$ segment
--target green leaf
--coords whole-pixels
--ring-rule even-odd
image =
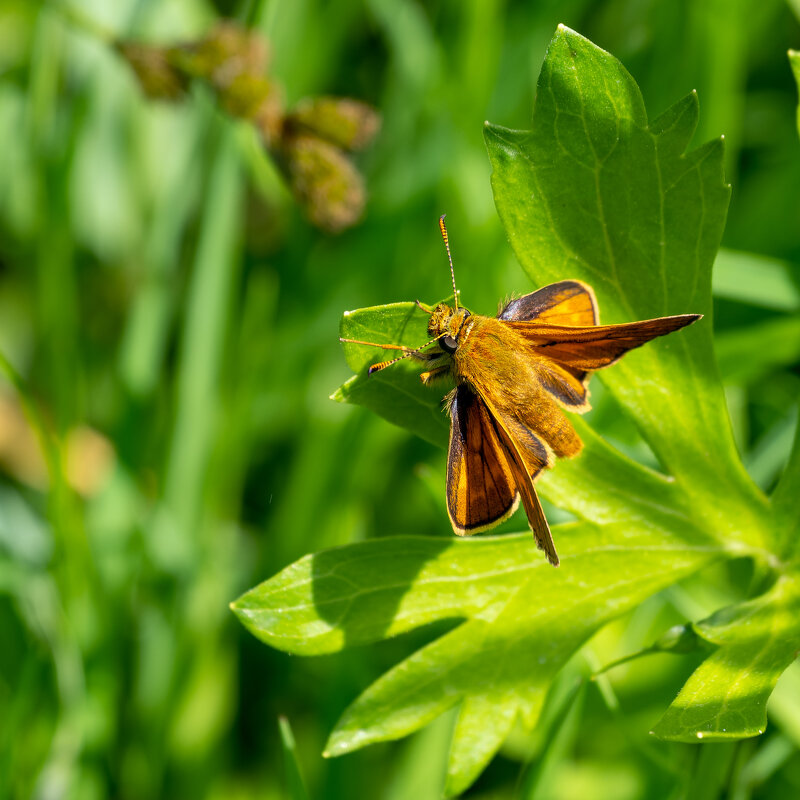
[[[532,131],[521,132],[488,125],[485,134],[491,162],[496,204],[519,262],[537,285],[575,277],[593,285],[604,321],[612,323],[680,313],[704,313],[706,318],[687,329],[632,352],[611,369],[600,373],[605,384],[631,414],[665,469],[691,498],[693,510],[724,538],[762,547],[768,534],[763,525],[764,500],[743,467],[736,451],[713,350],[711,316],[711,269],[723,228],[730,193],[722,174],[722,141],[714,141],[685,153],[697,123],[698,103],[693,93],[649,123],[638,86],[617,60],[562,25],[551,43],[538,84]],[[738,510],[719,514],[718,496],[727,496]]]
[[[401,354],[396,351],[345,343],[344,350],[348,365],[357,374],[331,395],[334,400],[365,406],[395,424],[409,429],[430,442],[444,447],[447,443],[449,420],[442,410],[442,387],[424,388],[419,378],[419,365],[408,358],[389,368],[368,376],[367,371],[372,364],[384,361]],[[414,303],[406,302],[345,312],[340,325],[340,337],[382,344],[403,344],[413,348],[421,346],[428,340],[427,329],[428,316]]]
[[[795,660],[800,644],[800,576],[794,574],[781,576],[770,591],[751,601],[723,609],[694,626],[697,633],[718,648],[694,673],[653,731],[662,739],[684,741],[735,739],[762,734],[766,727],[766,703],[781,673]]]
[[[308,655],[326,653],[396,635],[439,619],[466,620],[386,673],[348,708],[329,739],[327,754],[337,756],[374,742],[398,738],[422,727],[447,709],[461,704],[451,752],[448,786],[453,794],[465,790],[500,746],[518,714],[530,727],[536,722],[551,681],[567,660],[598,628],[648,596],[722,555],[721,549],[708,538],[691,541],[665,537],[661,531],[635,531],[626,523],[601,526],[574,523],[554,528],[557,537],[572,544],[558,571],[536,556],[528,534],[467,540],[400,537],[357,544],[308,556],[241,597],[231,606],[244,625],[261,640],[288,652]]]

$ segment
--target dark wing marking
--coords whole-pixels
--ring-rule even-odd
[[[496,425],[483,401],[465,383],[456,387],[450,407],[451,425],[447,473],[447,508],[454,530],[459,535],[468,535],[492,527],[513,513],[519,501],[513,474]]]
[[[567,280],[548,285],[532,293],[508,302],[498,315],[498,319],[506,321],[527,321],[536,320],[560,325],[579,326],[595,326],[599,320],[596,300],[592,288],[583,283],[573,280]]]

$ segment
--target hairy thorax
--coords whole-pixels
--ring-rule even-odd
[[[524,343],[517,334],[495,318],[475,316],[467,319],[461,330],[457,349],[453,356],[455,373],[458,380],[466,382],[492,395],[491,399],[498,405],[515,405],[537,401],[537,382],[533,379],[536,366],[532,361]]]
[[[480,393],[501,406],[535,402],[537,398],[537,382],[531,379],[536,367],[524,342],[517,333],[495,318],[472,314],[465,308],[454,309],[441,303],[432,312],[428,327],[429,335],[437,337],[440,348],[452,357],[452,372],[457,382],[468,383]]]

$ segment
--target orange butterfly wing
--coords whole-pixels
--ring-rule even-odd
[[[568,280],[546,286],[533,293],[509,302],[497,317],[523,338],[531,348],[531,355],[547,359],[541,370],[542,384],[562,405],[579,412],[589,410],[587,384],[592,371],[611,365],[629,351],[655,338],[671,333],[699,319],[702,315],[689,314],[665,317],[616,325],[600,326],[596,299],[591,287],[578,281]]]
[[[522,500],[529,524],[538,547],[544,551],[549,562],[556,567],[560,563],[549,526],[534,487],[533,480],[542,469],[551,466],[551,458],[545,446],[535,432],[528,428],[522,420],[499,411],[487,403],[488,411],[498,423],[497,429]]]
[[[451,425],[447,471],[447,506],[453,529],[459,535],[469,535],[493,526],[509,516],[516,508],[519,499],[513,474],[504,451],[496,425],[484,403],[467,385],[461,384],[455,391],[450,405]]]
[[[535,320],[560,325],[587,327],[597,325],[599,320],[596,298],[592,289],[588,285],[576,280],[565,280],[544,287],[532,293],[509,301],[496,317],[501,320],[522,322]]]
[[[549,464],[549,454],[540,440],[517,420],[500,416],[465,383],[456,388],[450,405],[451,427],[447,474],[447,500],[448,512],[455,532],[460,535],[468,535],[492,527],[509,516],[516,509],[520,495],[537,543],[552,564],[558,565],[559,561],[548,525],[533,486],[533,477]]]
[[[527,322],[508,322],[509,327],[522,336],[531,349],[532,354],[541,355],[556,362],[562,367],[572,371],[591,371],[606,367],[614,363],[626,353],[656,338],[676,331],[698,320],[703,315],[687,314],[606,326],[576,327]]]

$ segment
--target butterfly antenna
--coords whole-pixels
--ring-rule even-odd
[[[446,249],[450,267],[453,288],[455,305],[455,310],[458,311],[458,292],[455,280],[453,262],[449,245],[448,235],[445,223],[446,214],[443,214],[439,219],[439,225]]]
[[[373,364],[369,367],[367,375],[371,375],[411,356],[411,353],[407,353],[403,355],[390,360]]]
[[[389,360],[371,365],[368,370],[368,375],[380,371],[393,364],[405,359],[416,355],[422,356],[421,350],[446,335],[446,333],[443,333],[415,349],[397,345],[389,344],[376,343],[340,337],[340,342],[369,346],[384,349],[400,350],[404,354]]]

